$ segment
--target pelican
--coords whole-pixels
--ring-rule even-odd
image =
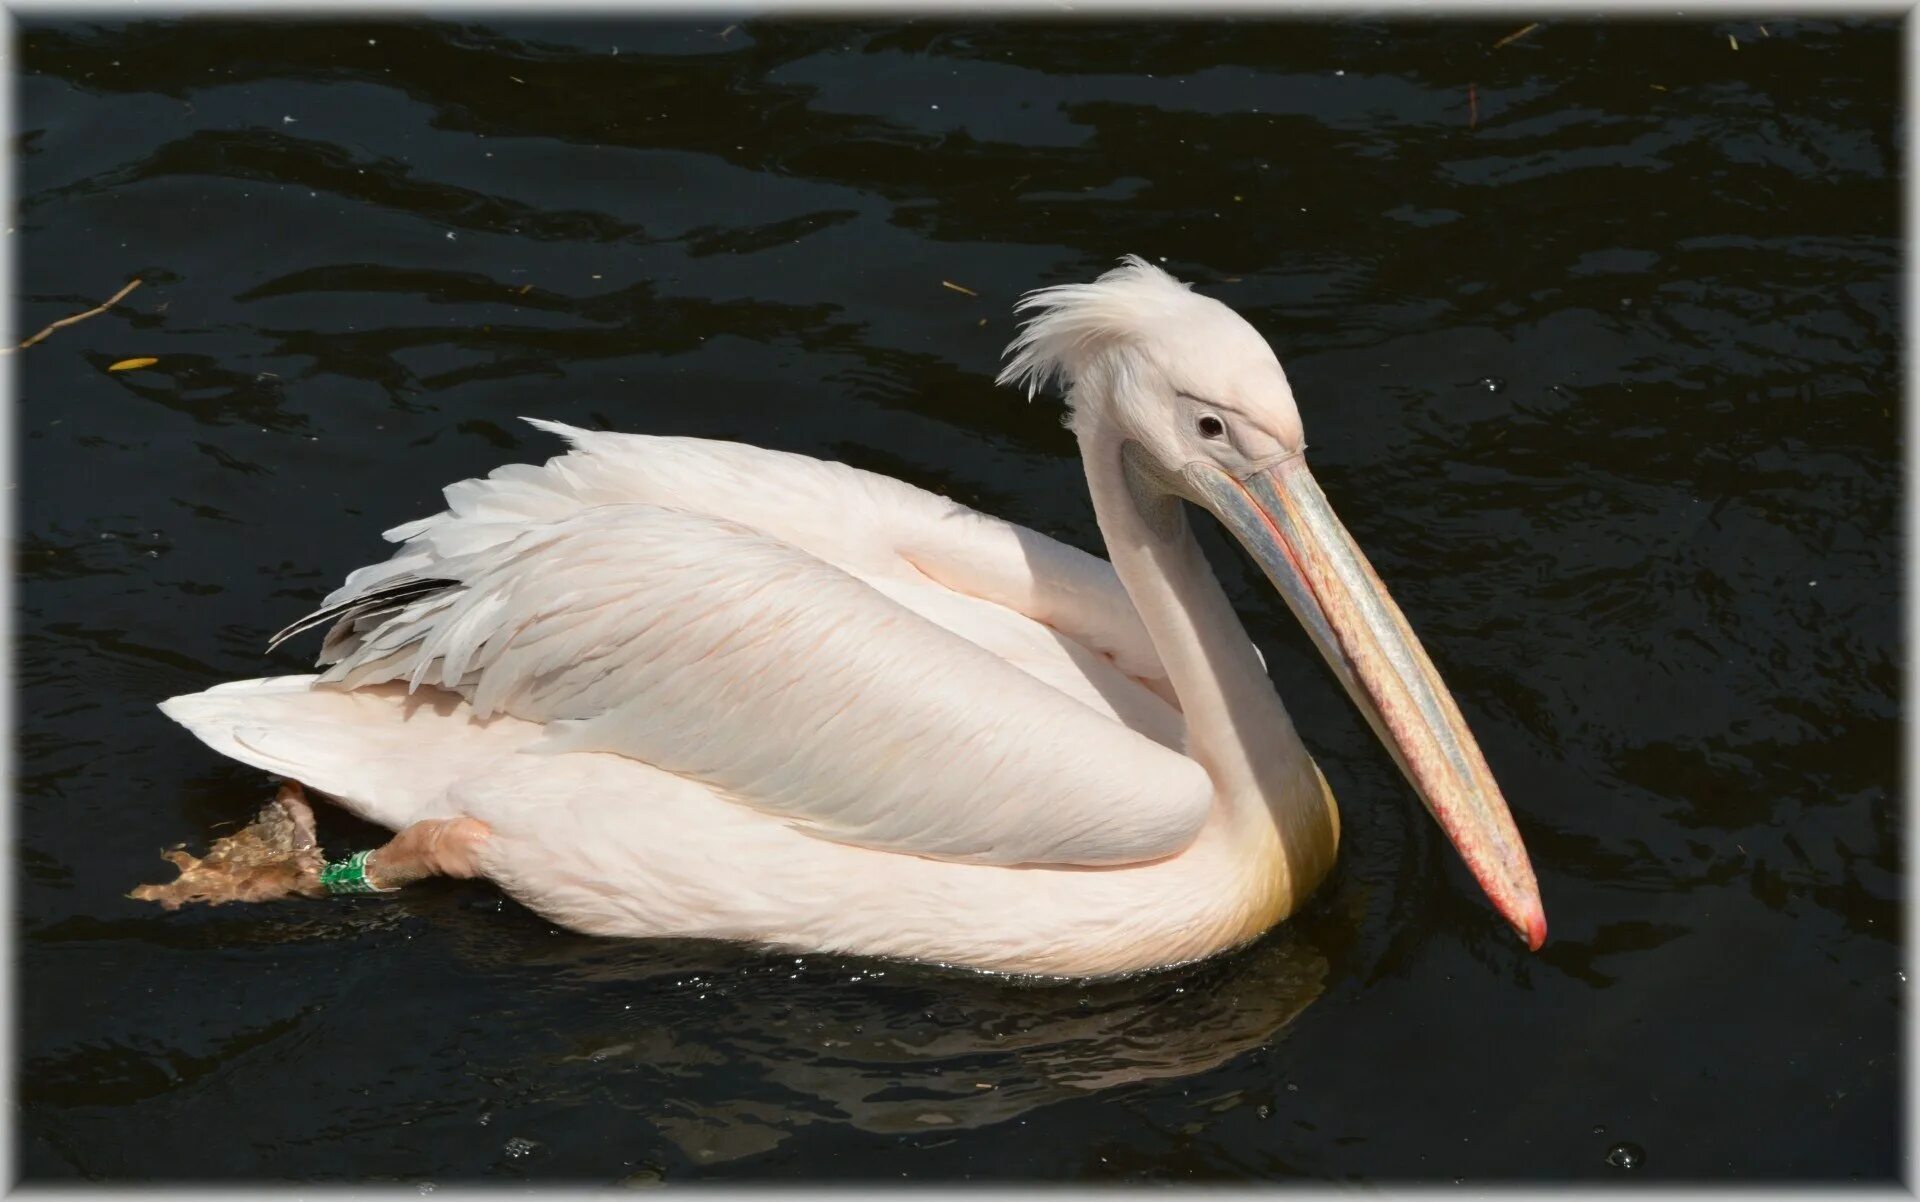
[[[318,674],[238,681],[163,702],[160,709],[218,752],[287,780],[254,824],[200,860],[175,850],[180,880],[134,891],[163,905],[389,890],[434,874],[484,878],[558,925],[604,936],[713,938],[788,949],[904,958],[996,972],[1088,978],[1201,959],[1255,938],[1297,910],[1335,862],[1340,820],[1331,794],[1188,525],[1188,504],[1210,511],[1261,565],[1500,913],[1532,950],[1545,940],[1545,916],[1527,854],[1488,766],[1435,667],[1308,471],[1300,413],[1278,358],[1248,321],[1137,256],[1094,280],[1027,293],[999,384],[1062,388],[1110,562],[899,481],[832,462],[729,442],[590,431],[534,420],[571,447],[542,466],[510,465],[445,489],[446,510],[387,532],[392,558],[352,572],[319,610],[276,637],[326,626]],[[397,834],[387,845],[330,864],[319,854],[306,788]]]

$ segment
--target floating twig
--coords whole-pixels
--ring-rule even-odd
[[[980,295],[975,291],[966,287],[944,279],[941,282],[944,287],[953,291],[972,297],[977,297]]]
[[[1470,130],[1477,128],[1477,96],[1475,84],[1470,81],[1468,92],[1470,121],[1469,126]]]
[[[1490,49],[1497,50],[1526,36],[1540,27],[1540,22],[1533,22],[1495,42]]]
[[[105,312],[118,303],[142,283],[141,279],[134,279],[106,301],[88,310],[55,321],[15,347],[9,348],[0,348],[0,354],[9,354],[26,349],[42,340],[56,330],[79,322]]]

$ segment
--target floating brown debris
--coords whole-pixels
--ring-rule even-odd
[[[0,348],[0,354],[8,354],[25,349],[42,340],[56,330],[79,322],[107,311],[142,284],[141,279],[134,279],[106,301],[88,310],[55,321],[15,347],[9,348]]]
[[[1533,22],[1495,42],[1490,49],[1497,50],[1526,36],[1540,27],[1540,22]]]

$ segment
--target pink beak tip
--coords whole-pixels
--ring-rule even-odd
[[[1514,925],[1526,944],[1529,951],[1536,952],[1541,948],[1547,938],[1547,925],[1543,908],[1537,902],[1525,910]]]

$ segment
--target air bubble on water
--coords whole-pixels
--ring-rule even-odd
[[[1272,1114],[1272,1108],[1268,1105],[1263,1103],[1257,1106],[1255,1112],[1257,1117],[1264,1120],[1270,1118]]]
[[[1505,391],[1506,382],[1503,378],[1492,376],[1484,376],[1475,381],[1476,385],[1489,393],[1498,394]]]
[[[520,1159],[530,1155],[540,1148],[541,1144],[537,1141],[523,1137],[516,1136],[507,1140],[502,1148],[510,1158]]]
[[[1645,1152],[1639,1145],[1629,1142],[1620,1142],[1609,1148],[1605,1157],[1606,1163],[1614,1167],[1629,1170],[1638,1169],[1644,1164]]]

